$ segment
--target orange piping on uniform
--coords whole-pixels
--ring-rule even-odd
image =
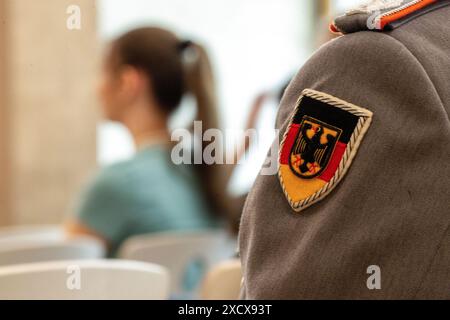
[[[389,15],[386,16],[381,19],[381,29],[385,29],[383,28],[390,23],[398,20],[403,18],[408,15],[427,6],[436,2],[436,0],[424,0],[412,6],[411,6],[393,14]]]

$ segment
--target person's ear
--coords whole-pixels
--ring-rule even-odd
[[[145,79],[140,71],[135,68],[130,66],[127,66],[122,69],[120,79],[121,77],[121,89],[120,89],[122,97],[129,103],[136,99],[143,93],[145,89],[146,83]]]

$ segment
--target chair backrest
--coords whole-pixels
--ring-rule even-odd
[[[34,226],[24,226],[4,227],[0,228],[0,247],[6,246],[12,243],[16,244],[21,243],[30,243],[45,241],[61,241],[65,236],[64,230],[62,226],[52,225],[38,225]]]
[[[63,261],[21,265],[5,267],[0,267],[0,300],[160,300],[167,299],[169,295],[169,273],[162,267],[146,263],[114,260],[84,261]]]
[[[8,244],[0,244],[0,266],[15,265],[20,264],[40,262],[48,261],[67,260],[94,259],[99,259],[105,257],[106,250],[101,242],[96,239],[85,237],[70,239],[62,239],[58,241],[51,240],[29,241],[21,241],[15,242],[10,240]]]
[[[171,278],[171,292],[174,298],[193,298],[203,277],[210,268],[219,262],[230,259],[236,253],[236,241],[232,239],[224,232],[214,232],[178,233],[166,233],[133,237],[124,244],[119,252],[119,257],[125,259],[143,261],[154,263],[164,266],[169,270]]]
[[[201,295],[201,299],[206,300],[235,300],[239,299],[242,281],[242,271],[240,259],[229,260],[218,265],[211,270],[206,277],[202,285]]]

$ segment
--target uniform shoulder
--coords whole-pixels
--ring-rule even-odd
[[[384,33],[365,31],[354,33],[339,37],[327,43],[314,53],[301,69],[297,76],[297,80],[310,80],[333,77],[337,80],[344,78],[344,73],[352,76],[356,82],[364,78],[367,78],[368,74],[377,74],[381,81],[382,76],[390,71],[394,71],[405,65],[409,66],[415,63],[415,59],[407,48],[398,40]],[[306,87],[311,84],[305,83]]]
[[[394,84],[402,83],[407,84],[406,77],[414,77],[418,79],[425,79],[424,71],[410,51],[404,44],[389,35],[380,32],[362,31],[342,36],[325,44],[305,63],[291,83],[283,98],[277,119],[277,128],[281,127],[292,112],[292,106],[296,105],[300,93],[305,89],[312,89],[324,92],[359,105],[368,105],[371,94],[379,96],[381,91],[386,93],[399,86]]]

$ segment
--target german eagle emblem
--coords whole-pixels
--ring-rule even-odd
[[[281,144],[279,159],[279,178],[282,188],[291,207],[298,213],[326,197],[337,185],[343,178],[348,171],[352,162],[365,135],[370,126],[373,115],[370,111],[327,94],[313,90],[307,89],[302,94],[294,111],[290,122]]]

